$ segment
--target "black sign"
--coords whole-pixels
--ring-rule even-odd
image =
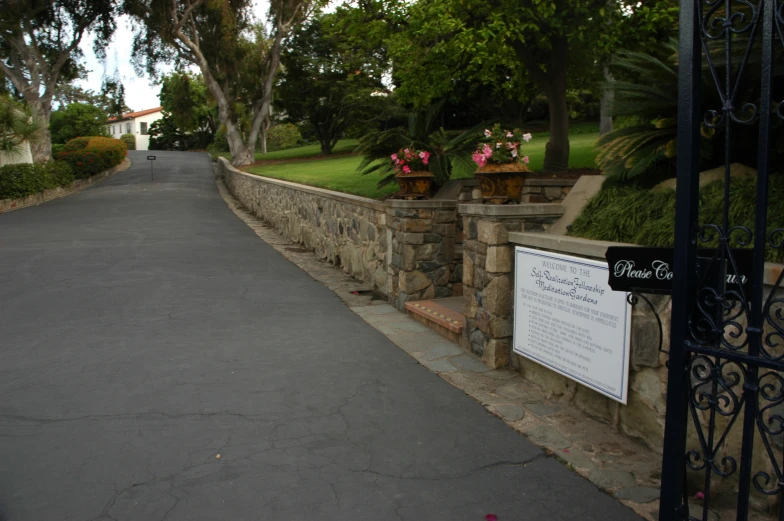
[[[153,156],[147,156],[147,160],[156,160],[156,156],[152,155]]]
[[[606,256],[609,266],[609,285],[615,291],[634,291],[644,293],[671,293],[673,281],[673,249],[653,247],[608,247]],[[732,249],[734,264],[728,259],[722,260],[716,250],[702,249],[698,251],[698,265],[699,275],[707,284],[718,285],[722,275],[726,278],[726,289],[738,288],[739,281],[747,295],[750,289],[753,254],[751,249]]]

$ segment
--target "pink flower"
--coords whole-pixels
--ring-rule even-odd
[[[428,165],[428,161],[429,163],[428,159],[423,159],[422,161],[424,165]]]
[[[484,144],[482,150],[482,152],[486,159],[488,159],[492,156],[493,152],[491,148],[488,144]]]
[[[512,149],[511,154],[512,157],[515,158],[518,156],[518,153],[516,149]]]
[[[491,132],[490,130],[486,129],[485,129],[484,133],[485,137],[490,137],[492,133]]]
[[[700,500],[704,500],[705,498],[704,493],[700,491],[695,494],[695,499]]]
[[[528,142],[532,139],[532,135],[529,133],[527,133],[522,136],[524,141],[527,142]]]
[[[404,173],[410,173],[411,171],[411,170],[408,166],[404,166],[403,169]]]
[[[507,132],[506,137],[511,138],[513,137],[513,133],[511,132]]]
[[[486,163],[486,158],[481,152],[477,151],[472,155],[472,159],[479,167],[483,167]]]
[[[524,156],[522,159],[522,160],[524,164],[528,164],[529,162],[529,158],[528,156]]]
[[[485,520],[488,521],[497,521],[498,517],[494,514],[488,514],[485,516]]]
[[[392,160],[397,161],[398,157],[397,154],[393,154],[390,156]]]

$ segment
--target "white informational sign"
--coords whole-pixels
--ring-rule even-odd
[[[594,390],[622,403],[626,404],[629,371],[631,307],[626,301],[627,293],[612,291],[608,284],[608,263],[526,248],[517,247],[515,254],[515,292],[514,351]]]

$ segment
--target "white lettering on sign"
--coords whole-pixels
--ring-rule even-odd
[[[607,284],[609,268],[607,263],[525,248],[517,247],[515,254],[515,285],[514,348],[515,352],[622,403],[627,400],[631,306],[626,302],[626,292],[613,292]],[[642,278],[657,277],[656,270],[638,270],[631,261],[621,261],[612,268]],[[661,266],[663,278],[669,269]]]

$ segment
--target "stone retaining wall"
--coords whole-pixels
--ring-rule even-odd
[[[523,187],[521,203],[557,203],[563,201],[577,181],[577,179],[527,179]]]
[[[508,239],[509,232],[522,231],[544,231],[563,214],[563,209],[560,204],[540,204],[494,205],[469,204],[460,206],[460,213],[463,217],[464,240],[463,245],[463,293],[466,324],[463,335],[463,346],[481,357],[485,363],[496,369],[509,364],[512,345],[512,328],[513,277],[514,265],[513,248]]]
[[[295,242],[302,244],[327,261],[340,267],[348,274],[366,283],[374,292],[386,296],[388,301],[403,311],[405,302],[460,294],[460,285],[455,279],[457,272],[456,242],[456,200],[394,200],[380,201],[245,173],[233,167],[221,157],[217,165],[227,187],[243,206]]]
[[[388,243],[386,207],[383,203],[375,200],[245,173],[234,168],[224,158],[218,158],[219,169],[230,192],[249,210],[292,240],[311,249],[321,258],[341,268],[350,275],[366,283],[375,291],[387,295],[387,265]]]

